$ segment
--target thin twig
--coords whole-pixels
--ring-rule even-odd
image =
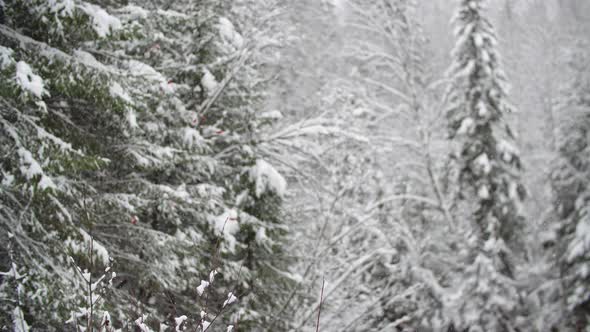
[[[323,295],[325,283],[325,277],[323,277],[322,284],[321,292],[320,297],[320,301],[318,309],[317,323],[316,326],[316,332],[319,332],[320,320],[321,310],[323,299]]]

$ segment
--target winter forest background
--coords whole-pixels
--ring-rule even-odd
[[[466,331],[590,331],[590,2],[581,0],[0,0],[0,331]]]

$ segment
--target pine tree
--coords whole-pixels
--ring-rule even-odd
[[[88,253],[88,232],[92,219],[85,203],[96,193],[86,177],[108,164],[107,153],[103,153],[100,139],[124,140],[121,134],[124,128],[125,103],[109,94],[109,77],[73,55],[83,42],[106,35],[105,27],[95,25],[84,6],[76,7],[72,2],[14,1],[6,6],[6,26],[0,26],[2,61],[0,79],[3,87],[0,98],[2,104],[0,117],[2,125],[0,137],[2,154],[1,164],[2,186],[0,193],[2,228],[2,253],[6,252],[6,245],[12,244],[12,262],[2,262],[2,270],[6,271],[10,264],[23,276],[20,289],[23,317],[31,327],[46,330],[59,329],[85,299],[78,297],[79,281],[68,256],[72,256],[89,270],[103,270],[109,263],[109,257],[100,242],[95,243],[92,263],[77,256],[76,248]],[[2,282],[3,293],[10,285]],[[4,307],[2,312],[8,314],[13,311]],[[2,320],[11,320],[2,314]]]
[[[590,197],[590,192],[587,179],[590,174],[589,134],[590,128],[590,60],[587,55],[588,46],[581,44],[575,46],[569,69],[573,79],[566,86],[560,99],[560,111],[563,115],[563,120],[558,138],[558,155],[551,175],[556,215],[560,221],[560,227],[557,247],[565,298],[566,314],[562,322],[578,330],[590,326],[590,321],[587,314],[590,303],[590,220],[588,208]]]
[[[520,160],[514,142],[514,136],[505,120],[512,107],[507,103],[505,76],[500,66],[499,54],[496,50],[496,36],[492,25],[485,16],[483,0],[462,0],[454,20],[457,43],[452,53],[455,63],[451,66],[452,84],[449,97],[448,120],[451,139],[458,143],[459,149],[455,156],[458,169],[460,191],[466,201],[473,205],[474,215],[467,211],[467,218],[472,219],[478,235],[473,240],[471,260],[461,281],[461,296],[447,304],[458,326],[475,331],[506,331],[515,326],[513,321],[517,313],[519,298],[514,282],[516,257],[513,250],[518,250],[519,230],[522,220],[519,204],[525,193],[519,180]]]
[[[174,326],[176,316],[205,307],[211,316],[235,288],[241,297],[241,327],[264,326],[283,286],[292,282],[282,272],[287,268],[283,248],[286,229],[282,224],[281,206],[286,182],[258,153],[257,142],[266,122],[256,112],[265,84],[258,69],[263,60],[254,39],[246,39],[232,21],[232,4],[214,1],[181,1],[144,4],[91,3],[64,1],[16,1],[7,6],[7,27],[0,27],[2,85],[11,88],[2,90],[2,192],[2,243],[14,242],[15,259],[19,274],[27,273],[24,315],[27,322],[47,330],[60,329],[68,318],[85,315],[86,302],[69,255],[79,267],[95,274],[113,262],[119,275],[110,291],[95,305],[115,312],[112,323],[117,326],[142,314],[149,314],[148,325],[163,323]],[[212,269],[219,270],[217,293],[198,301],[196,288]],[[12,283],[2,282],[2,294],[8,294]],[[10,262],[1,261],[3,271],[10,271]],[[236,321],[236,310],[225,319]],[[2,315],[2,321],[12,321],[12,317]],[[260,36],[269,31],[258,29]],[[92,242],[94,254],[88,254]]]

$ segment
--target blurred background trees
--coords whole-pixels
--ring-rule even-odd
[[[589,73],[588,45],[590,5],[578,0],[475,0],[467,1],[360,0],[156,1],[3,0],[0,27],[0,327],[5,330],[71,330],[88,325],[89,308],[93,309],[93,329],[104,328],[104,310],[114,328],[138,329],[137,319],[154,329],[204,329],[203,321],[217,320],[208,330],[224,330],[231,324],[245,331],[315,331],[321,281],[325,279],[321,331],[517,331],[579,331],[589,326],[590,222],[587,216]],[[197,289],[213,270],[218,272],[205,297]],[[223,307],[230,291],[238,301]],[[87,283],[98,297],[88,299]]]

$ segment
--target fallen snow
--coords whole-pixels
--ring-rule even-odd
[[[216,270],[212,270],[209,275],[209,282],[212,283],[214,282],[215,278],[215,277],[218,273],[218,271]]]
[[[109,256],[107,249],[101,244],[97,240],[93,239],[87,232],[80,228],[79,231],[82,236],[82,246],[80,246],[79,242],[68,238],[65,242],[66,247],[70,247],[74,252],[79,253],[86,253],[90,247],[91,241],[94,256],[104,265],[108,265],[110,263]]]
[[[182,323],[188,319],[186,315],[181,315],[183,316],[177,317],[176,316],[175,321],[176,327],[175,328],[176,332],[178,332],[182,331],[181,328]]]
[[[260,227],[257,231],[256,234],[255,239],[258,244],[263,244],[267,242],[268,240],[268,238],[266,234],[266,230],[264,227]]]
[[[49,93],[45,90],[43,81],[41,77],[33,73],[32,69],[27,63],[23,61],[19,61],[16,65],[16,79],[17,83],[22,89],[27,91],[40,99],[43,95],[47,95]]]
[[[139,61],[135,60],[129,60],[127,63],[128,70],[133,76],[140,77],[146,79],[155,81],[157,84],[152,88],[158,89],[168,94],[174,92],[174,84],[169,84],[165,77],[159,72],[149,65]]]
[[[203,331],[207,330],[211,323],[207,321],[203,320],[201,323],[202,325]]]
[[[279,172],[271,165],[262,159],[258,159],[253,167],[249,170],[250,177],[255,183],[255,195],[259,197],[266,192],[271,191],[282,197],[284,196],[287,186],[287,182]]]
[[[140,330],[142,332],[152,332],[152,330],[144,323],[148,316],[146,315],[142,315],[142,316],[135,320],[136,327],[137,326]]]
[[[473,36],[473,40],[476,47],[481,48],[483,45],[483,39],[480,33],[474,33]]]
[[[568,247],[568,262],[572,263],[575,260],[581,257],[590,256],[590,219],[586,217],[587,218],[582,218],[576,227],[575,235]]]
[[[203,75],[201,79],[201,84],[208,94],[208,95],[212,95],[215,91],[218,85],[218,83],[213,75],[208,69],[204,68],[203,71]]]
[[[201,282],[199,286],[197,288],[197,292],[199,296],[202,296],[206,289],[209,285],[211,283],[207,282],[209,281],[201,280]]]
[[[86,66],[100,70],[106,71],[110,71],[109,70],[105,65],[98,61],[96,59],[93,55],[85,51],[81,50],[76,50],[73,52],[73,56],[80,62]]]
[[[124,17],[130,20],[142,19],[146,19],[148,17],[149,13],[149,12],[141,7],[129,4],[129,5],[123,7],[118,10]]]
[[[99,6],[87,3],[84,3],[78,7],[90,17],[92,17],[93,27],[97,34],[101,37],[105,37],[112,31],[119,30],[122,26],[121,21],[117,18],[111,15]]]
[[[490,197],[490,195],[489,190],[487,185],[481,185],[479,188],[477,193],[479,198],[484,199],[489,199]]]
[[[182,140],[184,145],[190,148],[197,147],[201,145],[204,141],[203,137],[201,135],[198,130],[197,130],[193,128],[187,127],[183,129],[183,136]]]
[[[224,302],[222,307],[226,307],[226,306],[231,304],[237,301],[237,297],[232,293],[234,292],[229,292],[228,295],[227,299]]]
[[[491,172],[492,168],[490,161],[486,153],[483,153],[477,157],[474,161],[474,163],[484,174],[488,174]]]
[[[130,128],[134,129],[139,127],[137,120],[137,118],[134,110],[130,108],[127,110],[126,119],[128,124]]]
[[[20,171],[27,180],[31,180],[37,177],[40,177],[38,185],[41,190],[49,189],[49,188],[53,189],[57,188],[54,182],[49,177],[45,175],[40,165],[33,157],[30,151],[23,148],[19,148],[17,152],[20,158]]]
[[[29,327],[27,323],[24,318],[24,315],[19,306],[15,307],[12,314],[13,314],[13,331],[16,332],[27,332],[29,331]]]
[[[109,89],[111,96],[120,98],[126,102],[133,105],[133,101],[129,94],[125,91],[121,85],[116,82],[113,82]]]
[[[283,118],[283,116],[281,112],[277,110],[271,110],[273,111],[268,111],[261,114],[260,117],[260,118],[269,119],[279,119]]]
[[[240,48],[243,44],[244,41],[242,36],[236,31],[234,26],[232,22],[228,19],[224,17],[219,17],[218,28],[221,36],[224,41],[228,43],[237,48]]]
[[[488,114],[488,110],[486,105],[485,104],[482,100],[479,100],[477,103],[476,108],[478,112],[478,116],[483,117],[484,117]]]
[[[470,117],[465,117],[461,122],[460,128],[458,129],[457,134],[462,135],[469,134],[473,132],[474,126],[474,120]]]
[[[505,162],[511,162],[513,158],[513,156],[517,155],[520,153],[518,148],[508,141],[506,140],[500,140],[497,145],[497,148],[502,158]]]
[[[0,45],[0,69],[3,69],[10,65],[14,63],[14,59],[12,58],[13,50],[9,48]]]
[[[237,218],[237,213],[235,210],[231,209],[218,216],[212,217],[212,222],[216,234],[222,236],[227,244],[228,249],[232,252],[234,252],[237,241],[234,235],[239,231],[240,227]]]
[[[48,0],[48,4],[50,7],[50,12],[53,13],[60,13],[61,16],[70,16],[72,15],[75,8],[75,4],[74,0]]]

